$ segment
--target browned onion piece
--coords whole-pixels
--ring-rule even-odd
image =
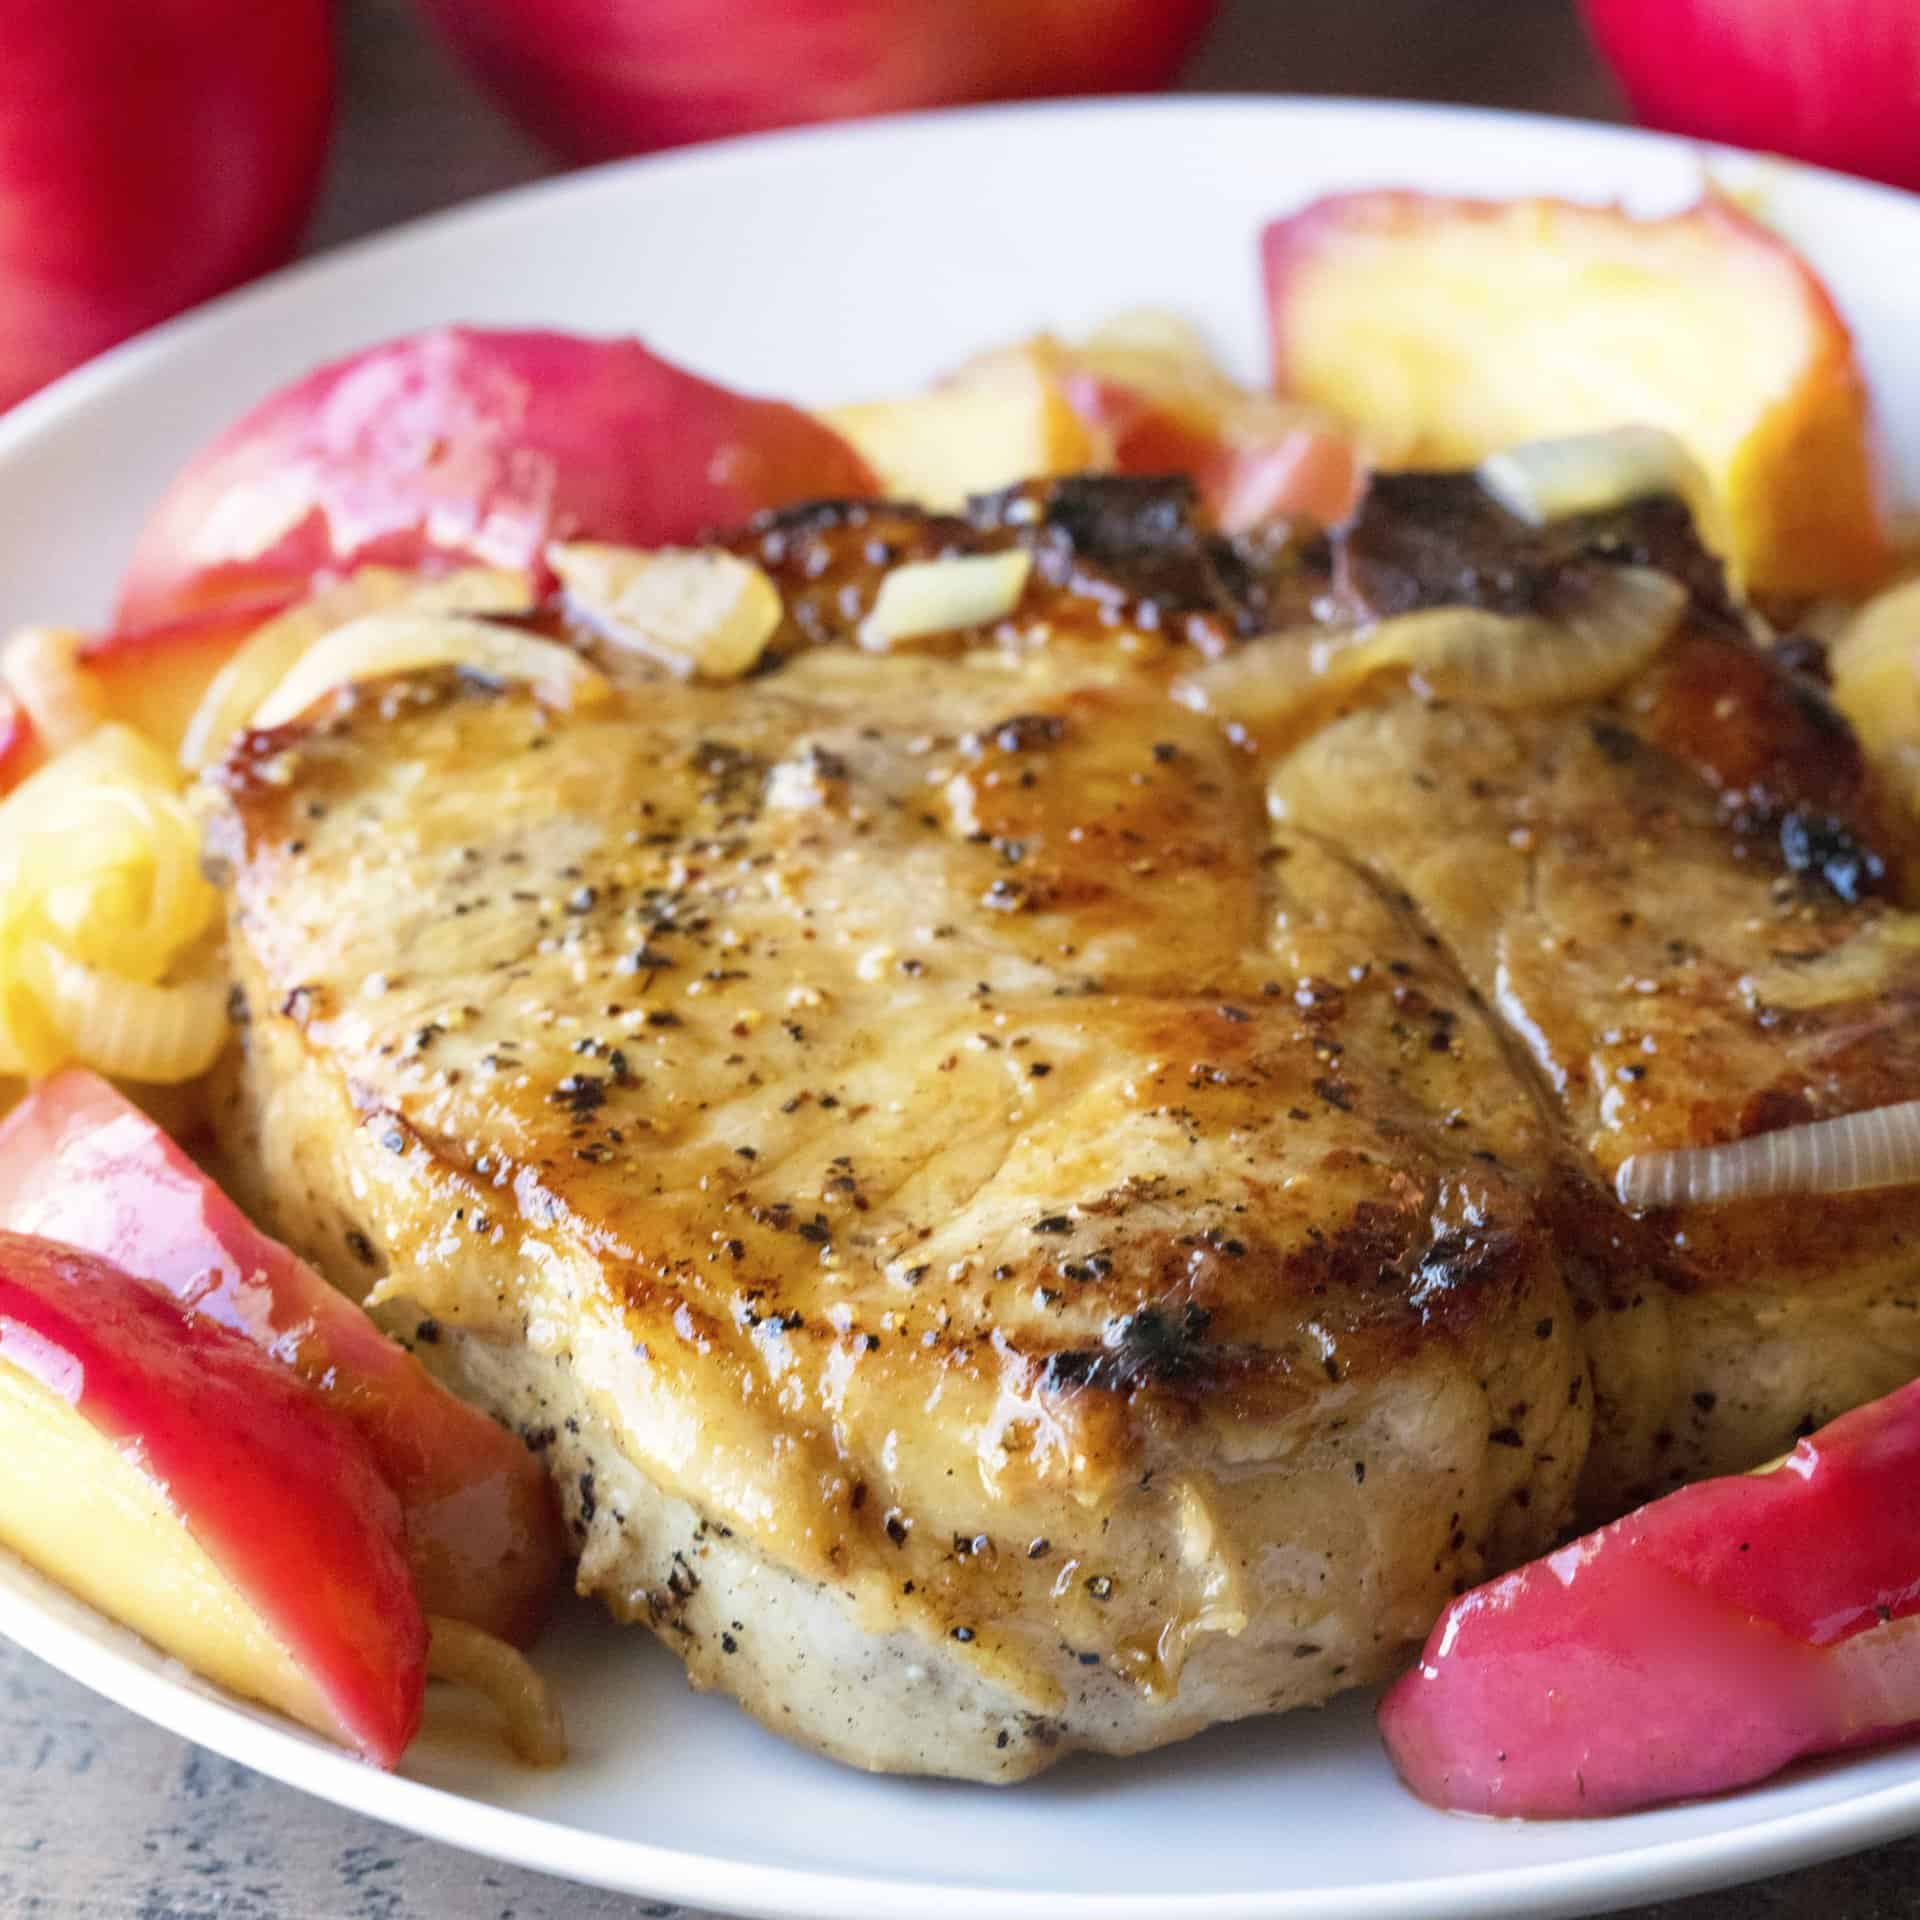
[[[1262,730],[1315,724],[1374,682],[1387,689],[1411,681],[1426,697],[1507,710],[1563,704],[1602,697],[1640,672],[1664,646],[1685,616],[1686,589],[1665,573],[1636,566],[1610,566],[1601,571],[1582,598],[1554,616],[1505,615],[1470,606],[1439,606],[1385,620],[1369,630],[1307,629],[1255,641],[1175,683],[1174,698],[1197,710]]]
[[[1581,603],[1556,617],[1503,616],[1468,607],[1438,607],[1383,623],[1367,646],[1349,658],[1352,676],[1403,666],[1430,696],[1468,704],[1511,709],[1556,705],[1603,696],[1644,668],[1672,635],[1687,607],[1687,593],[1672,577],[1645,567],[1608,567]]]
[[[1738,1199],[1800,1193],[1834,1193],[1920,1183],[1920,1100],[1868,1109],[1715,1146],[1634,1154],[1621,1163],[1615,1188],[1622,1203],[1636,1210],[1664,1207],[1712,1205]]]

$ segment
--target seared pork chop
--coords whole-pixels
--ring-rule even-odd
[[[1600,535],[1610,556],[1660,560],[1695,589],[1694,617],[1647,671],[1604,701],[1511,714],[1398,697],[1340,719],[1273,765],[1275,818],[1365,850],[1370,871],[1405,892],[1523,1052],[1579,1161],[1610,1182],[1630,1153],[1731,1139],[1913,1097],[1920,1089],[1920,925],[1884,900],[1906,854],[1851,734],[1813,682],[1752,644],[1668,502],[1613,519]],[[1920,1186],[1876,1192],[1785,1197],[1653,1216],[1628,1239],[1609,1221],[1597,1256],[1563,1225],[1564,1273],[1578,1300],[1600,1409],[1582,1488],[1582,1519],[1600,1520],[1691,1477],[1746,1469],[1843,1411],[1920,1373]],[[1506,610],[1540,602],[1584,565],[1578,523],[1540,539],[1522,532],[1465,476],[1383,478],[1340,543],[1340,584],[1365,611],[1400,612],[1480,593]]]
[[[1385,684],[1302,742],[1263,744],[1169,699],[1178,672],[1292,616],[1385,594],[1395,526],[1421,533],[1414,591],[1430,601],[1465,533],[1433,505],[1378,497],[1336,554],[1208,539],[1176,489],[1099,481],[1018,491],[961,522],[866,507],[791,512],[740,537],[785,590],[789,618],[768,671],[731,688],[627,676],[611,703],[574,714],[446,673],[336,695],[287,728],[248,736],[217,776],[235,963],[249,1020],[222,1121],[278,1227],[343,1283],[434,1334],[427,1352],[551,1460],[581,1544],[580,1580],[777,1728],[858,1765],[1012,1780],[1077,1747],[1127,1753],[1385,1676],[1452,1592],[1677,1471],[1750,1462],[1904,1370],[1920,1339],[1901,1294],[1920,1211],[1881,1195],[1632,1221],[1602,1184],[1622,1155],[1913,1093],[1920,1073],[1897,1028],[1912,962],[1899,915],[1833,894],[1882,884],[1866,786],[1823,774],[1783,721],[1763,745],[1798,768],[1838,867],[1796,873],[1765,795],[1730,804],[1713,745],[1790,710],[1857,773],[1844,732],[1739,631],[1690,541],[1633,545],[1622,523],[1531,561],[1538,579],[1627,554],[1686,574],[1697,611],[1647,676],[1608,702],[1498,718]],[[904,658],[846,646],[889,564],[1021,541],[1037,574],[1014,620]],[[1732,717],[1682,702],[1695,648],[1724,651]],[[1456,598],[1508,574],[1475,562],[1453,570]]]

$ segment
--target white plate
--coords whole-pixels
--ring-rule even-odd
[[[914,383],[982,346],[1045,324],[1074,330],[1125,304],[1179,302],[1251,373],[1261,358],[1253,236],[1264,217],[1336,186],[1413,182],[1437,189],[1620,197],[1651,210],[1692,197],[1702,163],[1683,145],[1604,129],[1491,115],[1331,102],[1184,101],[969,113],[778,137],[576,177],[430,222],[303,268],[122,350],[0,421],[0,619],[98,617],[144,505],[185,453],[257,395],[318,360],[383,335],[450,318],[630,331],[726,380],[816,402]],[[1372,1736],[1367,1703],[1230,1730],[1130,1764],[1077,1762],[1015,1790],[864,1778],[780,1744],[726,1703],[689,1694],[676,1663],[644,1636],[570,1614],[544,1656],[561,1690],[576,1751],[554,1775],[524,1773],[440,1733],[423,1740],[396,1781],[191,1683],[141,1645],[18,1569],[0,1566],[0,1628],[60,1668],[162,1724],[313,1793],[452,1843],[556,1873],[738,1914],[1200,1920],[1576,1913],[1759,1875],[1920,1828],[1920,1754],[1889,1751],[1721,1801],[1602,1823],[1518,1827],[1447,1819],[1399,1791]],[[1920,492],[1920,202],[1799,170],[1757,168],[1765,214],[1808,248],[1860,334],[1905,494]]]

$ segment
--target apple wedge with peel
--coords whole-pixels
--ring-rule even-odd
[[[1438,1807],[1481,1814],[1544,1818],[1610,1814],[1749,1785],[1802,1757],[1841,1751],[1920,1729],[1920,1382],[1831,1422],[1766,1470],[1691,1485],[1455,1601],[1441,1618],[1416,1665],[1382,1699],[1378,1724],[1396,1767],[1414,1792]]]
[[[1324,524],[1343,518],[1357,496],[1360,461],[1352,439],[1308,410],[1241,387],[1215,362],[1201,338],[1173,316],[1145,311],[1125,316],[1077,346],[1044,334],[976,357],[939,382],[903,398],[845,405],[821,415],[853,444],[889,495],[943,511],[958,511],[969,498],[1033,478],[1083,472],[1188,475],[1215,521],[1231,532],[1278,515],[1303,515]]]
[[[0,1544],[201,1674],[392,1767],[418,1728],[424,1700],[429,1635],[407,1568],[402,1510],[354,1427],[257,1347],[101,1259],[42,1239],[0,1231]]]
[[[1218,525],[1232,533],[1274,517],[1305,518],[1326,526],[1345,518],[1357,501],[1364,462],[1355,438],[1314,408],[1246,388],[1224,369],[1197,328],[1177,313],[1139,308],[1114,316],[1066,353],[1064,379],[1067,396],[1124,474],[1188,474]]]
[[[320,579],[372,563],[428,571],[468,564],[540,575],[550,540],[595,540],[648,547],[685,543],[763,510],[808,498],[861,496],[872,492],[872,474],[840,435],[796,407],[731,391],[664,360],[633,339],[599,339],[548,331],[442,328],[389,341],[325,366],[270,395],[197,454],[168,488],[140,534],[118,599],[117,626],[143,627],[217,605],[302,594]]]
[[[1888,571],[1890,546],[1879,508],[1867,393],[1849,333],[1816,274],[1788,244],[1723,198],[1711,197],[1672,218],[1637,219],[1616,208],[1545,199],[1501,201],[1442,198],[1409,191],[1371,191],[1328,197],[1266,229],[1263,258],[1277,389],[1328,408],[1405,465],[1466,465],[1513,444],[1635,425],[1665,428],[1688,448],[1716,488],[1739,567],[1753,588],[1789,594],[1844,594],[1870,587]]]
[[[442,1388],[411,1355],[287,1247],[260,1232],[149,1117],[95,1074],[71,1067],[38,1084],[0,1126],[0,1228],[71,1244],[163,1289],[200,1318],[229,1328],[299,1375],[355,1429],[403,1506],[414,1583],[426,1613],[460,1619],[514,1645],[528,1646],[545,1620],[564,1564],[564,1543],[549,1477],[514,1435]]]

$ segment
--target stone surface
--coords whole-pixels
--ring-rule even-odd
[[[472,1858],[313,1801],[156,1730],[0,1642],[0,1916],[59,1920],[656,1920],[681,1911],[574,1886]],[[1615,110],[1611,91],[1586,54],[1566,0],[1233,0],[1190,78],[1194,86],[1221,91],[1291,90],[1470,101],[1600,117]],[[311,240],[316,250],[544,173],[543,157],[463,82],[421,32],[405,0],[351,0],[344,13],[345,109],[330,180]],[[1920,1840],[1749,1887],[1642,1910],[1646,1920],[1905,1920],[1920,1912]]]

